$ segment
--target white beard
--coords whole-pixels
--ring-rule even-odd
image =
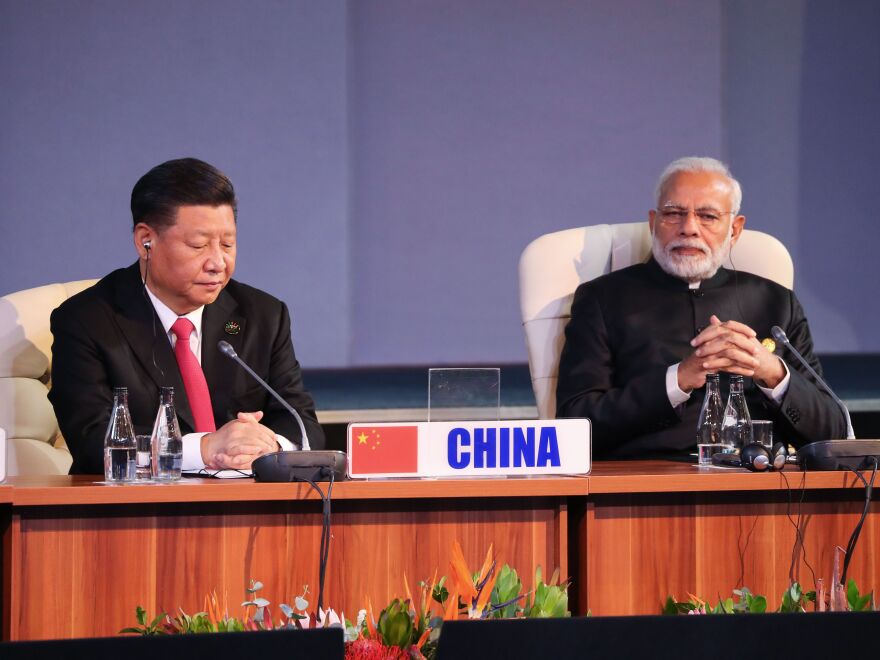
[[[732,238],[731,233],[728,233],[723,243],[714,251],[702,240],[697,238],[685,239],[673,239],[665,247],[660,244],[655,234],[652,238],[652,253],[654,258],[663,270],[668,274],[691,283],[705,280],[713,277],[729,254]],[[701,255],[682,255],[673,250],[681,247],[694,248],[702,251]]]

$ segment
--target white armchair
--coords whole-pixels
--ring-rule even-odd
[[[6,430],[8,446],[8,475],[46,474],[67,474],[72,461],[70,454],[61,436],[53,409],[47,397],[50,375],[52,337],[49,322],[50,313],[69,297],[94,284],[97,280],[84,280],[72,282],[47,285],[10,294],[0,298],[0,427]]]
[[[647,222],[606,224],[570,229],[543,235],[531,242],[522,253],[519,264],[520,305],[527,346],[532,384],[536,399],[539,419],[555,419],[558,366],[574,292],[579,285],[603,274],[646,261],[651,252],[651,238]],[[732,257],[737,269],[763,276],[789,288],[793,288],[793,262],[785,246],[774,237],[758,231],[744,230],[732,251]],[[724,266],[731,267],[729,260]]]

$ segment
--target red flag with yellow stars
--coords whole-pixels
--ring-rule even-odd
[[[418,426],[360,426],[351,428],[351,472],[361,474],[402,473],[413,473],[418,471]]]

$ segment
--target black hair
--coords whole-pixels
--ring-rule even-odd
[[[212,165],[195,158],[183,158],[167,161],[153,168],[139,179],[132,190],[131,205],[133,228],[139,223],[144,223],[159,231],[176,223],[177,209],[181,206],[192,206],[201,205],[214,207],[230,205],[237,219],[237,202],[233,186],[228,177]]]

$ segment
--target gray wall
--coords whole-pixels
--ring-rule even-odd
[[[216,164],[232,178],[240,201],[238,278],[266,289],[291,305],[296,346],[308,365],[338,365],[348,363],[350,312],[347,93],[347,8],[343,2],[240,2],[233,0],[78,0],[1,1],[0,6],[0,205],[0,293],[54,281],[96,277],[135,260],[128,203],[132,185],[147,169],[169,158],[194,155]]]
[[[317,2],[145,1],[0,1],[0,293],[60,280],[97,276],[134,260],[127,205],[132,184],[147,168],[170,157],[193,154],[221,166],[234,180],[241,202],[238,278],[266,289],[290,303],[298,353],[306,366],[525,362],[517,304],[516,261],[523,246],[540,233],[583,224],[641,219],[650,205],[654,178],[668,159],[697,152],[727,157],[743,183],[749,225],[779,235],[796,257],[796,289],[804,302],[821,352],[880,351],[880,341],[871,330],[880,320],[871,289],[876,277],[873,179],[878,142],[873,125],[880,113],[880,4],[872,2],[706,0],[544,1]]]
[[[748,226],[773,233],[787,245],[795,261],[795,288],[808,314],[818,350],[825,352],[880,352],[880,309],[875,291],[880,270],[877,257],[878,230],[877,155],[880,151],[880,4],[874,0],[776,0],[767,3],[750,0],[729,0],[723,4],[724,48],[724,151],[743,184]]]
[[[518,255],[529,241],[546,232],[587,224],[645,219],[654,179],[667,161],[684,152],[721,152],[720,5],[693,0],[666,9],[656,2],[414,2],[353,3],[352,150],[353,245],[358,264],[354,287],[354,349],[357,362],[497,362],[525,360],[516,277]],[[688,48],[656,45],[668,34],[688,34]]]

